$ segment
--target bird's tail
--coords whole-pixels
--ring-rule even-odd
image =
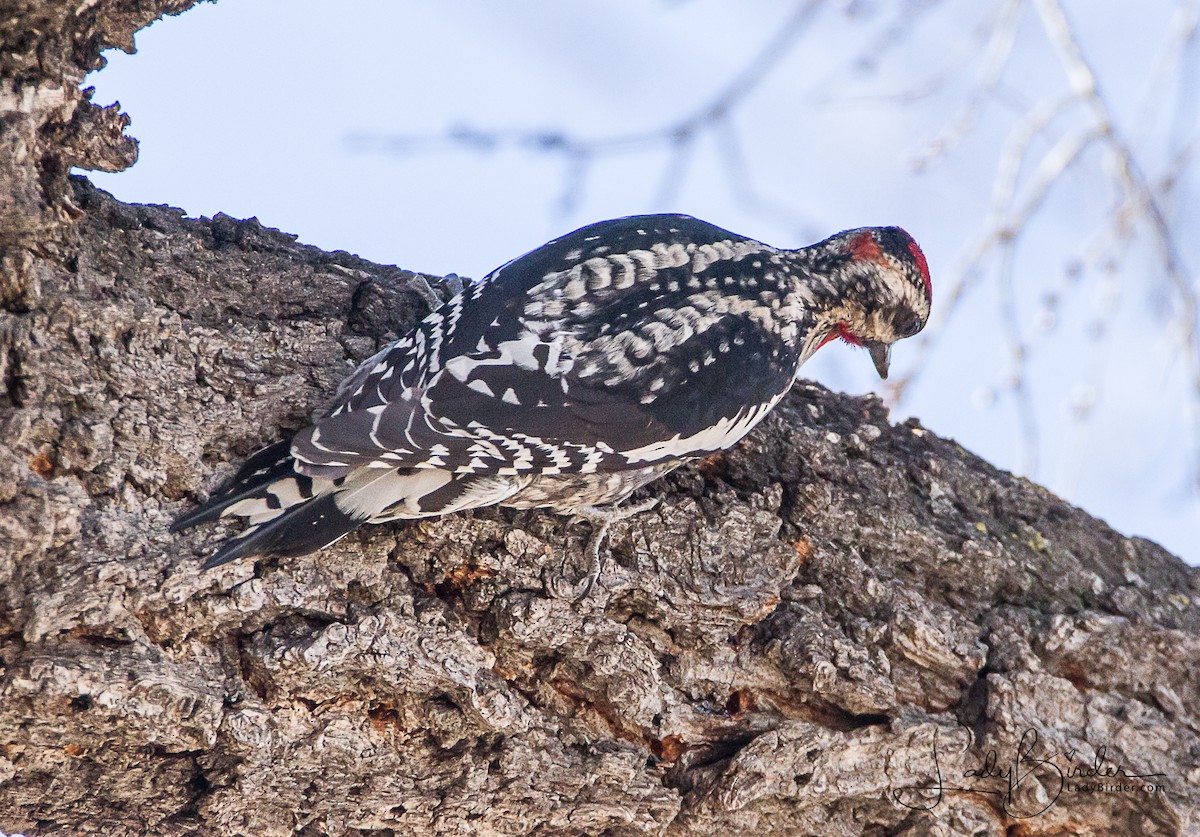
[[[503,502],[522,487],[522,481],[493,475],[463,477],[446,470],[428,468],[400,469],[381,464],[351,468],[337,478],[301,474],[287,441],[280,441],[252,455],[233,478],[215,491],[207,502],[175,519],[170,530],[176,532],[225,517],[243,517],[250,526],[227,541],[204,565],[205,570],[248,555],[302,555],[328,546],[364,523],[428,517]]]
[[[206,570],[247,555],[303,555],[333,543],[367,521],[339,508],[334,498],[342,481],[307,476],[296,472],[288,441],[281,441],[265,448],[251,456],[233,478],[215,491],[207,502],[177,518],[170,528],[175,532],[232,515],[247,519],[250,524],[246,530],[229,539],[203,566]]]

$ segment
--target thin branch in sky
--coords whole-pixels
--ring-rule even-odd
[[[1196,459],[1193,476],[1196,490],[1200,492],[1200,303],[1190,272],[1186,269],[1174,231],[1135,155],[1116,127],[1116,121],[1107,102],[1100,92],[1095,71],[1084,55],[1059,0],[1034,0],[1046,31],[1055,49],[1073,90],[1090,107],[1105,144],[1116,158],[1118,175],[1122,185],[1134,199],[1133,204],[1143,211],[1154,237],[1164,271],[1179,300],[1179,315],[1190,394],[1193,433],[1192,446]]]
[[[786,216],[794,227],[798,209],[774,205],[750,188],[748,164],[740,150],[740,140],[732,135],[732,113],[788,55],[814,21],[827,0],[804,0],[755,54],[703,105],[679,120],[662,127],[601,138],[577,137],[559,130],[489,130],[460,125],[441,135],[425,136],[356,134],[346,139],[353,151],[385,153],[395,156],[412,156],[451,149],[464,149],[492,153],[507,145],[562,156],[567,159],[562,190],[557,202],[558,212],[568,216],[582,199],[588,171],[602,158],[665,149],[669,154],[655,195],[661,206],[680,189],[688,158],[702,135],[712,135],[721,151],[733,197],[755,212]]]
[[[1085,462],[1091,458],[1094,442],[1086,438],[1084,429],[1105,397],[1106,372],[1117,347],[1112,340],[1093,339],[1083,358],[1083,371],[1079,381],[1065,397],[1063,404],[1068,412],[1068,419],[1076,426],[1071,433],[1066,434],[1065,446],[1060,451],[1061,463],[1059,469],[1065,485],[1076,486],[1083,474]],[[1106,334],[1111,332],[1118,311],[1122,279],[1125,274],[1120,258],[1120,252],[1100,266],[1099,292],[1092,295],[1097,301],[1098,310],[1094,314],[1092,333]]]
[[[1134,127],[1129,137],[1131,146],[1138,147],[1153,123],[1154,112],[1163,106],[1163,91],[1169,89],[1172,78],[1179,78],[1178,71],[1186,50],[1195,46],[1200,28],[1200,0],[1178,3],[1173,12],[1166,36],[1155,56],[1145,86],[1145,92],[1133,118],[1129,124]],[[1185,124],[1191,124],[1184,114],[1184,108],[1178,108],[1177,114]]]
[[[686,181],[688,168],[694,156],[695,145],[690,134],[678,138],[670,144],[668,160],[660,176],[658,188],[650,206],[664,208],[674,206],[683,183]]]
[[[922,2],[914,12],[909,5],[898,6],[896,20],[884,27],[846,64],[837,66],[814,89],[821,92],[815,101],[822,104],[884,101],[895,104],[911,104],[940,92],[952,81],[964,75],[963,69],[975,61],[981,53],[989,50],[982,45],[995,41],[996,32],[1002,27],[1002,15],[1005,8],[1014,4],[1019,5],[1022,0],[1002,0],[989,14],[985,14],[967,37],[960,39],[943,63],[924,78],[900,90],[880,93],[847,94],[844,88],[849,72],[862,72],[864,68],[874,68],[887,53],[909,43],[913,28],[939,4]]]
[[[826,0],[806,0],[797,6],[775,35],[732,79],[707,106],[681,124],[705,122],[725,116],[759,84],[788,54],[813,22]]]
[[[762,217],[768,217],[792,230],[798,240],[811,240],[818,237],[815,225],[802,219],[795,208],[770,199],[754,188],[752,174],[742,147],[740,134],[729,119],[723,119],[711,126],[722,161],[727,184],[731,194],[739,203]]]
[[[976,125],[986,104],[997,97],[1005,69],[1009,63],[1016,40],[1023,0],[1004,0],[997,8],[994,16],[986,30],[990,35],[984,48],[976,82],[965,103],[949,121],[945,130],[926,144],[926,148],[913,160],[913,167],[919,171],[926,170],[953,150]]]
[[[926,365],[927,357],[942,338],[947,322],[953,317],[971,284],[986,275],[985,263],[999,245],[1018,236],[1032,220],[1064,173],[1081,159],[1082,154],[1097,138],[1097,134],[1080,132],[1065,135],[1042,158],[1027,181],[1022,183],[1020,176],[1027,153],[1032,143],[1059,113],[1071,103],[1065,99],[1050,101],[1028,113],[1012,131],[998,162],[989,212],[980,232],[940,284],[943,289],[934,317],[918,339],[915,356],[908,373],[898,376],[888,390],[890,400],[900,403]],[[1017,203],[1017,191],[1024,192],[1024,201]]]
[[[1008,380],[1003,382],[1015,399],[1021,435],[1021,448],[1022,472],[1033,476],[1037,473],[1039,457],[1039,434],[1035,406],[1028,374],[1028,353],[1022,332],[1020,312],[1014,274],[1015,239],[1009,235],[1001,240],[998,253],[1001,320],[1009,344],[1012,366],[1011,374]]]

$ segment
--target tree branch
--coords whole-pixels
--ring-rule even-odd
[[[432,297],[413,273],[306,246],[253,220],[185,219],[178,209],[122,204],[81,179],[54,179],[53,114],[30,133],[47,153],[21,160],[50,191],[28,192],[26,176],[0,181],[9,205],[50,219],[50,206],[73,206],[72,217],[6,236],[0,258],[21,266],[24,290],[0,303],[0,830],[11,833],[197,834],[819,834],[1192,833],[1200,803],[1191,755],[1200,745],[1198,573],[1147,540],[1127,539],[1033,484],[1000,471],[911,421],[894,427],[877,399],[840,396],[803,381],[742,445],[653,485],[659,508],[613,527],[608,565],[589,599],[573,603],[549,592],[585,568],[583,534],[552,514],[494,509],[360,531],[318,554],[199,570],[217,532],[170,536],[167,521],[255,448],[302,425],[350,367],[428,312]],[[96,61],[95,19],[43,2],[5,31],[0,61],[25,60],[32,97]],[[105,3],[109,37],[124,41],[156,12],[143,0]],[[1136,790],[1065,791],[1063,778],[1116,767],[1141,777]],[[123,119],[105,119],[99,142],[120,146]],[[1013,788],[983,769],[989,762],[1021,774]]]

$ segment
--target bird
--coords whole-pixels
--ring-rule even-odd
[[[810,246],[782,250],[686,215],[644,215],[613,219],[582,227],[508,262],[437,307],[403,336],[363,362],[339,385],[330,407],[311,425],[256,452],[202,504],[173,521],[172,533],[229,516],[249,524],[203,563],[206,570],[246,556],[299,556],[327,547],[363,524],[432,517],[484,506],[547,509],[592,523],[585,595],[600,574],[602,542],[611,523],[652,507],[656,500],[619,508],[633,492],[681,465],[730,448],[758,424],[789,390],[802,364],[824,345],[837,339],[866,349],[881,379],[887,377],[892,343],[920,332],[928,319],[933,294],[929,266],[918,243],[899,226],[848,229]]]

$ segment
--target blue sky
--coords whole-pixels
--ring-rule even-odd
[[[991,4],[742,2],[735,7],[712,0],[562,4],[548,0],[318,3],[307,0],[223,0],[162,21],[137,35],[138,55],[108,52],[109,67],[89,77],[101,105],[119,99],[141,144],[140,162],[126,173],[89,175],[122,200],[172,204],[194,215],[252,216],[320,247],[431,273],[477,276],[560,233],[602,218],[656,211],[682,211],[779,246],[805,245],[845,227],[898,223],[922,242],[934,275],[936,316],[994,205],[997,165],[1030,110],[1068,94],[1068,78],[1031,9],[1022,8],[1005,70],[970,121],[961,118],[986,64]],[[1157,540],[1193,563],[1200,562],[1200,520],[1190,478],[1195,446],[1169,288],[1143,239],[1115,243],[1105,224],[1112,208],[1102,153],[1063,174],[1017,242],[1008,276],[992,257],[968,277],[961,303],[925,351],[909,340],[894,352],[895,372],[920,371],[892,416],[918,415],[924,424],[1005,468],[1025,473],[1123,531]],[[1173,3],[1080,2],[1065,6],[1113,109],[1153,166],[1198,129],[1189,94],[1154,76],[1153,56],[1170,30]],[[803,5],[816,10],[778,62],[741,98],[718,130],[699,130],[681,158],[660,140],[597,150],[585,164],[532,148],[520,138],[543,131],[600,141],[651,134],[695,114],[746,67]],[[821,352],[803,372],[835,389],[861,394],[879,386],[866,355],[839,346]],[[1088,114],[1070,106],[1054,117],[1017,170],[1018,197],[1036,189],[1038,171]],[[1027,348],[1021,387],[1031,396],[1036,442],[1031,456],[1012,382],[1018,367],[1008,338],[1015,326]],[[441,141],[465,128],[498,134],[487,149]],[[1164,105],[1146,119],[1147,101]],[[1184,259],[1200,268],[1195,248]]]

